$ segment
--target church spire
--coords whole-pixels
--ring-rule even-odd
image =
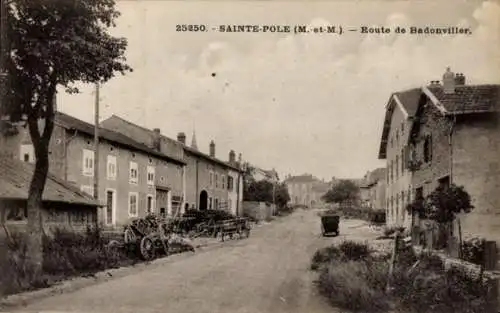
[[[191,145],[191,148],[198,150],[197,142],[196,139],[196,135],[195,128],[193,125],[193,133]]]

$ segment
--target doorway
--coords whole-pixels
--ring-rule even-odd
[[[200,194],[199,203],[199,210],[207,210],[208,195],[207,191],[203,190],[202,190]]]
[[[116,204],[116,191],[114,190],[109,189],[107,190],[106,191],[106,197],[105,218],[105,224],[108,225],[114,225],[114,215]]]

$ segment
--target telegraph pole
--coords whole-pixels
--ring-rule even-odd
[[[98,190],[99,184],[99,94],[100,88],[99,83],[95,83],[95,98],[94,121],[94,176],[94,199],[99,200],[99,194]]]
[[[6,81],[7,75],[5,67],[5,61],[7,40],[7,13],[5,0],[0,0],[1,17],[0,36],[1,34],[0,45],[0,74],[1,92],[0,97],[3,98],[6,87]]]

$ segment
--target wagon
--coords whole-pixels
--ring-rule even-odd
[[[331,214],[326,213],[328,214],[323,214],[321,217],[321,225],[322,235],[325,236],[332,234],[335,234],[335,236],[338,236],[339,232],[339,223],[340,219],[339,215]]]

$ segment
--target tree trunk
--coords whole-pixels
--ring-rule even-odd
[[[442,249],[447,247],[450,236],[450,223],[446,222],[447,223],[438,223],[438,234],[437,247],[438,249]]]
[[[44,122],[43,132],[41,133],[39,127],[39,116],[35,114],[28,115],[28,121],[29,131],[35,154],[36,160],[33,176],[30,184],[27,202],[27,235],[26,252],[27,264],[31,274],[31,281],[38,279],[42,273],[43,259],[43,228],[42,213],[43,205],[42,198],[48,173],[49,167],[48,153],[50,140],[54,126],[54,110],[53,105],[55,90],[55,84],[49,88],[47,93],[45,109],[43,114]]]

